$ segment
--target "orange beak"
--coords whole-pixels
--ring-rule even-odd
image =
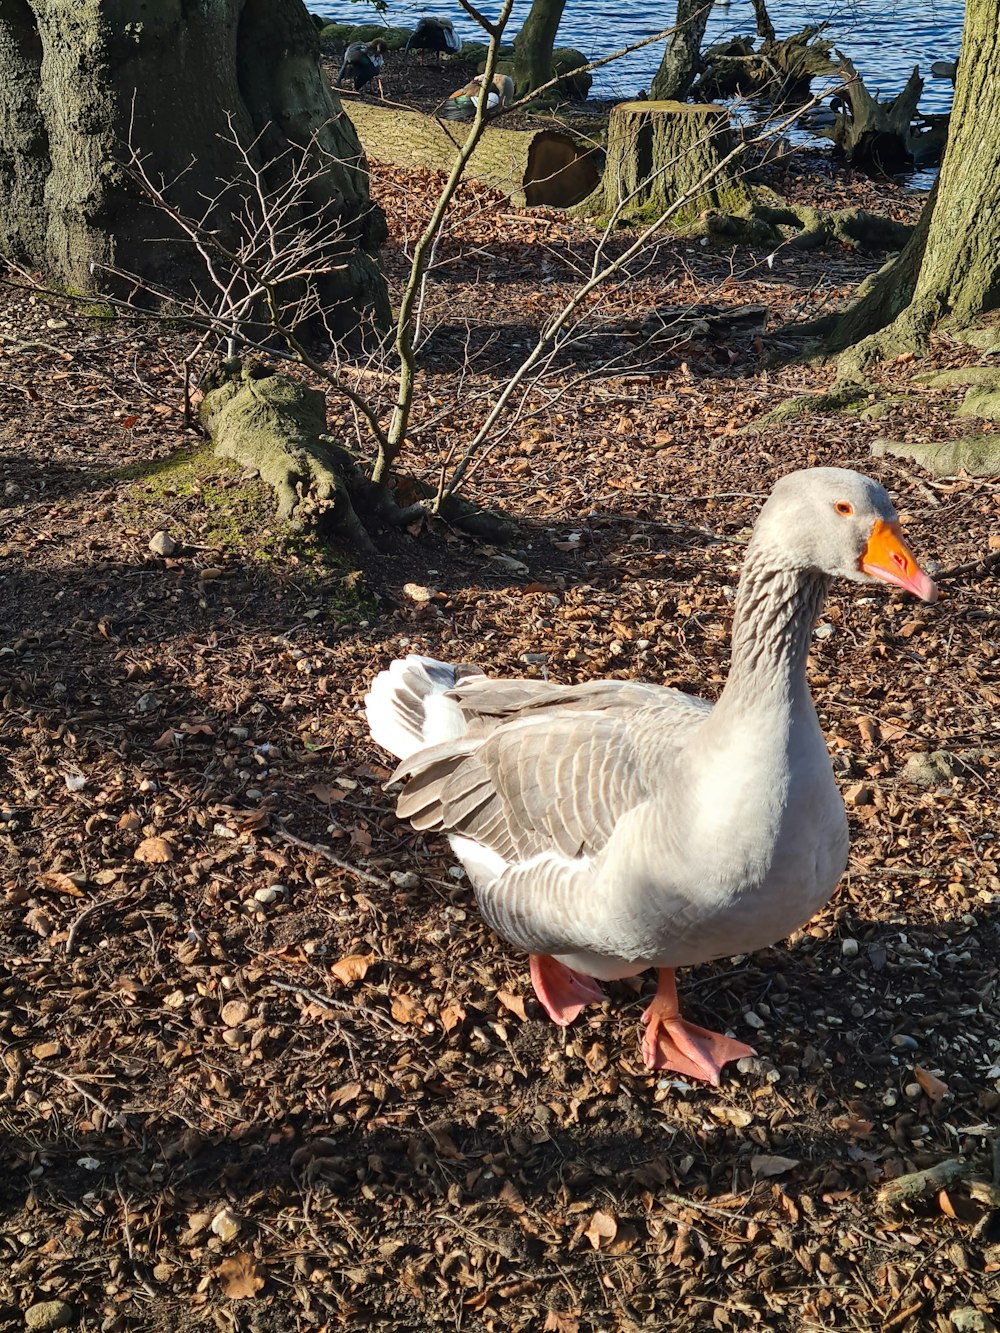
[[[938,595],[937,585],[921,568],[902,537],[899,523],[877,519],[859,561],[860,569],[872,577],[908,591],[928,603],[936,602]]]

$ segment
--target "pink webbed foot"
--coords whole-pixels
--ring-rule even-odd
[[[673,969],[659,969],[657,993],[643,1015],[645,1030],[642,1041],[642,1051],[644,1062],[648,1068],[669,1069],[686,1076],[719,1085],[722,1067],[727,1063],[756,1053],[748,1045],[690,1023],[680,1017]]]
[[[530,974],[535,994],[553,1022],[561,1026],[571,1024],[587,1004],[601,1002],[604,994],[592,979],[574,971],[550,956],[532,954],[530,958]]]

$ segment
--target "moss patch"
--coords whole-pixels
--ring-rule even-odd
[[[372,616],[377,608],[364,580],[347,557],[323,544],[313,531],[303,531],[275,517],[274,492],[261,478],[248,476],[244,469],[204,447],[115,469],[109,480],[132,483],[123,507],[126,518],[144,531],[165,528],[180,544],[181,557],[186,543],[197,547],[202,555],[212,552],[288,582],[315,606],[319,599],[325,614],[337,624],[349,625]]]
[[[887,455],[912,460],[934,476],[954,475],[962,471],[974,476],[1000,476],[1000,433],[984,433],[944,442],[902,442],[887,440],[876,440],[870,448],[874,457]]]

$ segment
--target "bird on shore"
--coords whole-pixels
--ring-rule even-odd
[[[528,953],[535,995],[556,1024],[567,1025],[602,994],[594,979],[616,980],[657,968],[657,992],[643,1015],[642,1053],[646,1065],[717,1084],[724,1064],[754,1052],[740,1041],[689,1023],[679,1013],[674,969],[770,946],[803,924],[828,901],[847,863],[849,828],[805,674],[812,629],[835,576],[866,586],[881,581],[933,603],[938,591],[904,542],[892,501],[879,483],[850,469],[816,468],[790,473],[777,482],[754,527],[736,594],[730,673],[716,705],[662,686],[621,679],[562,685],[531,679],[490,679],[478,669],[409,655],[375,678],[365,702],[373,740],[401,759],[393,778],[404,782],[396,813],[419,830],[443,832],[468,873],[483,919],[507,942]]]
[[[419,19],[405,46],[405,53],[407,57],[411,49],[441,53],[457,54],[461,49],[461,42],[455,31],[453,22],[449,19],[430,16],[425,16]]]
[[[346,77],[351,80],[355,91],[360,91],[364,85],[375,78],[380,97],[384,95],[380,76],[384,65],[384,56],[387,49],[386,43],[379,38],[369,42],[356,42],[349,44],[345,51],[343,61],[337,77],[338,86],[342,85]]]
[[[452,121],[470,121],[474,118],[485,75],[476,75],[463,87],[448,97],[441,111],[442,118]],[[493,76],[488,93],[485,113],[487,117],[494,115],[512,104],[514,97],[514,82],[509,76],[498,73]]]

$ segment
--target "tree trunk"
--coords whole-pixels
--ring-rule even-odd
[[[775,43],[777,39],[775,30],[766,7],[765,0],[752,0],[753,7],[755,15],[757,35],[766,43]]]
[[[520,31],[514,39],[514,79],[516,93],[519,97],[547,83],[553,77],[552,56],[556,34],[567,0],[532,0],[530,11]]]
[[[1000,0],[968,0],[950,133],[940,175],[913,236],[898,258],[863,289],[859,302],[838,320],[829,338],[830,350],[851,349],[841,357],[840,370],[844,376],[858,376],[874,361],[906,351],[923,351],[930,329],[940,321],[955,329],[969,328],[984,313],[1000,306],[1000,84],[995,75],[1000,62]]]
[[[234,239],[234,217],[254,204],[254,182],[233,139],[244,146],[269,191],[279,188],[303,159],[314,169],[300,206],[301,217],[338,215],[342,226],[325,292],[335,333],[346,332],[365,310],[387,315],[386,293],[373,256],[385,233],[383,216],[370,204],[366,169],[359,143],[319,67],[317,32],[300,0],[102,0],[0,0],[0,249],[9,259],[44,272],[53,283],[82,290],[110,289],[109,268],[136,275],[141,282],[181,293],[205,282],[204,266],[191,245],[178,236],[164,212],[150,207],[122,167],[135,153],[153,179],[167,181],[169,201],[185,216],[201,219],[211,198],[210,219],[224,241]]]
[[[678,102],[634,101],[615,105],[609,121],[606,169],[600,187],[577,208],[581,214],[609,217],[616,214],[619,220],[650,223],[683,200],[670,217],[670,226],[691,225],[705,210],[727,214],[746,214],[753,199],[739,175],[722,163],[733,146],[727,110],[716,105],[690,105]]]
[[[554,129],[520,131],[488,126],[469,162],[467,176],[507,193],[516,204],[568,207],[586,196],[596,185],[600,174],[594,148]],[[364,150],[374,159],[407,167],[415,166],[445,172],[450,171],[464,134],[463,126],[452,126],[420,113],[359,102],[350,107]]]
[[[687,96],[700,66],[700,49],[714,0],[677,0],[677,8],[675,29],[668,41],[659,67],[650,87],[650,97],[657,101],[684,100]]]

